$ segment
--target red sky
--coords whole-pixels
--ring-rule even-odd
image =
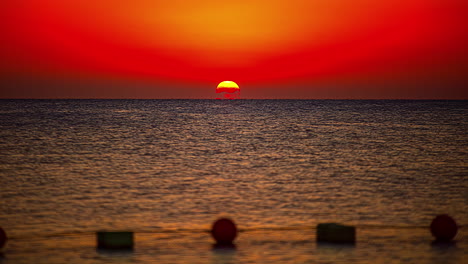
[[[231,1],[209,0],[132,0],[3,0],[0,9],[0,98],[214,98],[216,85],[225,79],[239,83],[243,98],[434,98],[468,99],[468,0],[284,0],[241,0]]]

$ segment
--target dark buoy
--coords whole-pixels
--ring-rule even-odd
[[[4,230],[0,227],[0,249],[3,248],[6,243],[6,242],[8,239],[6,234]]]
[[[100,231],[96,233],[97,237],[97,247],[100,249],[133,249],[134,245],[134,233],[126,231],[109,232],[105,231]]]
[[[444,242],[448,242],[452,240],[455,236],[457,232],[458,228],[457,224],[453,218],[446,214],[442,214],[435,217],[432,222],[430,226],[430,229],[432,234],[436,239],[436,241]]]
[[[237,228],[234,222],[231,220],[227,218],[221,218],[214,222],[213,227],[212,225],[211,233],[213,237],[216,241],[217,245],[224,246],[229,246],[233,245],[233,242],[237,235]]]
[[[321,223],[317,225],[316,238],[317,236],[317,242],[338,243],[345,243],[354,244],[356,240],[356,230],[354,226],[350,226],[334,223]]]

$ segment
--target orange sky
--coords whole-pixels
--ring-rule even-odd
[[[218,82],[225,80],[235,80],[241,87],[244,98],[451,98],[468,99],[468,50],[468,0],[284,0],[241,0],[231,1],[209,0],[132,0],[3,0],[0,12],[0,58],[1,98],[212,98]]]

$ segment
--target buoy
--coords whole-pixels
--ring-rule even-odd
[[[432,222],[430,226],[430,229],[432,234],[436,239],[436,241],[447,242],[453,239],[457,233],[458,227],[454,219],[448,215],[447,214],[443,214],[435,217]]]
[[[232,245],[233,242],[237,235],[237,228],[234,222],[231,220],[227,218],[221,218],[214,222],[213,227],[212,225],[211,233],[217,244],[218,245]]]
[[[354,226],[348,226],[335,223],[321,223],[317,225],[317,242],[344,243],[355,243],[356,232]]]
[[[96,233],[97,235],[97,247],[101,249],[133,249],[134,243],[134,237],[133,232],[122,231],[114,232],[100,231]]]
[[[4,230],[0,227],[0,249],[4,247],[8,238]]]

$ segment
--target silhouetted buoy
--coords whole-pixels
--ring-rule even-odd
[[[317,225],[317,234],[316,232],[318,242],[342,243],[355,243],[355,238],[356,234],[354,226],[348,226],[335,223],[321,223]]]
[[[113,232],[99,231],[101,232],[97,232],[97,247],[101,249],[133,249],[134,243],[133,232]]]
[[[232,243],[236,237],[237,235],[237,228],[234,222],[231,220],[227,218],[221,218],[214,222],[213,227],[212,225],[211,233],[213,237],[216,241],[218,245],[232,245]]]
[[[3,248],[6,243],[6,242],[8,239],[6,234],[4,230],[0,227],[0,249]]]
[[[437,241],[440,241],[447,242],[453,239],[457,233],[458,227],[454,219],[448,215],[446,214],[442,214],[444,215],[439,215],[434,218],[430,226],[431,234],[435,237]]]

